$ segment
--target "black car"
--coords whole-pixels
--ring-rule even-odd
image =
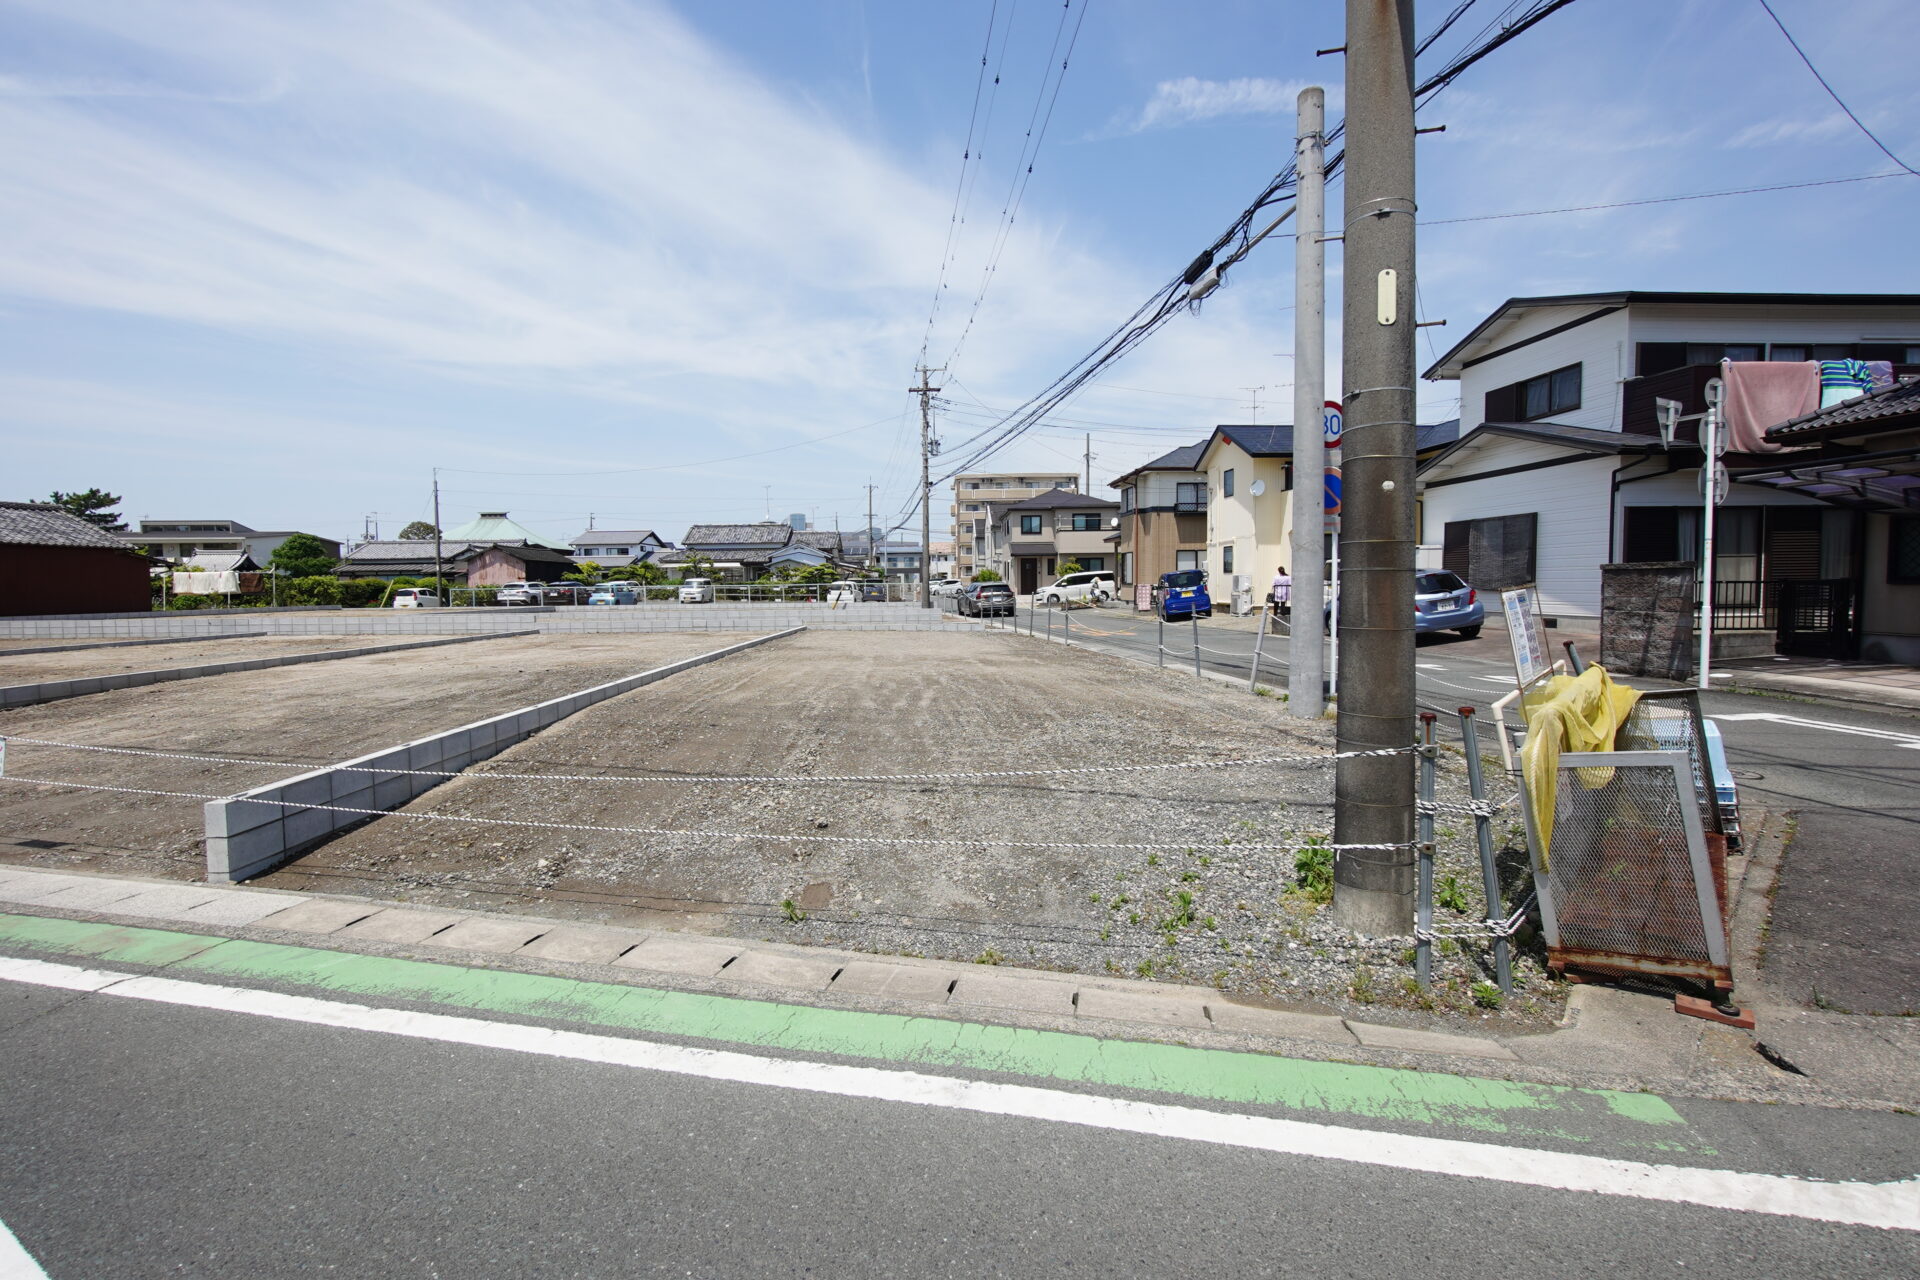
[[[956,611],[963,615],[980,617],[995,616],[1013,617],[1015,610],[1015,597],[1012,589],[1002,582],[973,583],[963,587],[956,593]]]

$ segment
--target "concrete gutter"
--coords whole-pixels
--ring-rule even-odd
[[[490,757],[589,706],[660,680],[805,630],[797,626],[713,651],[236,794],[204,805],[207,878],[215,883],[231,883],[264,874],[339,831],[365,822],[371,814],[351,810],[394,810],[448,780],[444,778]],[[348,811],[308,806],[338,806]]]
[[[0,688],[0,709],[10,709],[118,689],[315,662],[328,661],[483,640],[538,634],[531,631],[473,634],[383,645],[305,653],[45,682]],[[192,637],[196,642],[210,637]]]

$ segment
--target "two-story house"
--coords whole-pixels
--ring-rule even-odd
[[[1030,594],[1055,580],[1067,562],[1077,563],[1084,570],[1111,570],[1113,553],[1107,541],[1119,504],[1062,488],[1016,502],[993,505],[993,528],[990,566],[1020,594]]]
[[[132,548],[147,547],[154,554],[174,562],[186,562],[204,554],[249,558],[258,565],[266,564],[276,549],[297,531],[258,531],[233,519],[144,519],[139,521],[137,531],[115,534]],[[339,558],[342,546],[338,541],[320,537],[330,555]]]
[[[1197,466],[1209,440],[1175,449],[1109,482],[1119,493],[1118,529],[1110,539],[1117,553],[1116,580],[1121,587],[1138,582],[1155,583],[1163,572],[1203,568],[1207,549],[1207,477]]]
[[[1536,582],[1546,615],[1578,625],[1596,625],[1600,614],[1602,564],[1698,559],[1702,542],[1698,421],[1681,423],[1670,447],[1662,443],[1656,401],[1677,400],[1684,416],[1704,410],[1706,384],[1721,373],[1721,362],[1886,361],[1897,374],[1920,368],[1920,295],[1630,292],[1509,299],[1435,363],[1425,377],[1460,382],[1462,420],[1475,425],[1420,468],[1421,543],[1441,544],[1444,564],[1483,590]],[[1715,606],[1722,627],[1750,632],[1752,643],[1722,646],[1729,653],[1770,647],[1773,623],[1769,584],[1784,579],[1827,579],[1853,573],[1862,535],[1856,514],[1786,488],[1740,483],[1742,472],[1780,465],[1779,454],[1729,452],[1724,459],[1733,483],[1716,517]]]
[[[646,561],[656,553],[668,549],[670,545],[651,530],[612,530],[590,528],[570,539],[573,557],[580,561],[591,561],[605,568],[622,567]]]
[[[1070,473],[1047,474],[965,473],[952,477],[954,500],[950,508],[956,576],[970,580],[978,567],[988,566],[988,543],[994,515],[989,505],[1016,502],[1058,489],[1078,490],[1080,477]]]

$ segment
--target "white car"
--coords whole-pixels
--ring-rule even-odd
[[[429,589],[421,588],[399,588],[392,593],[391,608],[425,608],[442,606],[443,602],[436,593]]]
[[[715,598],[714,584],[712,579],[695,577],[684,580],[679,588],[677,598],[680,603],[693,603],[714,602]]]
[[[963,584],[956,578],[942,578],[933,580],[930,584],[930,593],[932,597],[937,598],[955,596]]]
[[[1113,598],[1117,591],[1111,574],[1101,571],[1084,571],[1066,575],[1036,592],[1036,598],[1043,605],[1052,606],[1074,602],[1102,602]]]
[[[544,603],[542,584],[527,582],[514,582],[501,585],[494,598],[496,604],[506,606],[537,606]]]

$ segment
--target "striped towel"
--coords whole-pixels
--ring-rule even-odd
[[[1853,359],[1820,361],[1820,385],[1823,391],[1841,388],[1862,392],[1872,388],[1872,376],[1866,362]]]

